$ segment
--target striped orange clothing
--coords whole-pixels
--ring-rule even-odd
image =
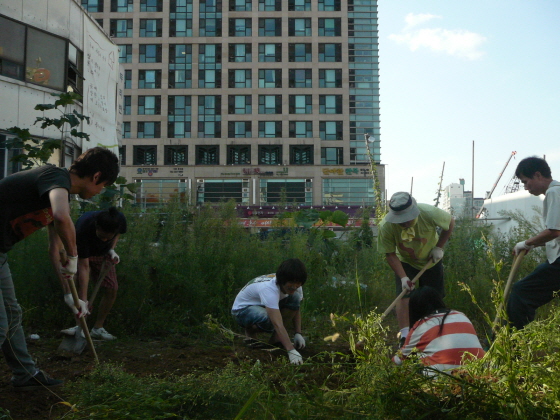
[[[417,321],[410,331],[404,345],[397,355],[393,356],[393,361],[399,365],[415,349],[420,360],[423,364],[441,371],[457,368],[463,364],[463,359],[467,357],[482,358],[485,353],[479,341],[472,323],[463,313],[451,309],[446,319],[441,334],[439,332],[444,313],[436,313]],[[468,352],[474,356],[463,356]]]

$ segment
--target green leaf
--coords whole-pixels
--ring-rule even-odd
[[[335,210],[332,216],[332,222],[339,225],[344,227],[348,224],[349,216],[345,213],[340,210]]]
[[[336,237],[336,233],[335,232],[328,229],[321,229],[322,235],[324,239],[330,239]]]
[[[54,104],[37,104],[34,108],[35,110],[42,111],[51,110],[56,108]]]
[[[319,215],[320,219],[326,222],[328,220],[332,217],[332,211],[328,210],[323,210],[325,211],[321,211]]]

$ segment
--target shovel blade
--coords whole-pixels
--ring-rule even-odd
[[[86,339],[82,336],[82,332],[81,328],[78,328],[74,336],[66,335],[64,336],[62,341],[58,348],[59,351],[64,351],[71,352],[77,354],[81,354],[84,350],[87,344]]]

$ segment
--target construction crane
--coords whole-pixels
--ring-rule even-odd
[[[512,150],[511,154],[507,160],[502,170],[499,174],[492,188],[487,194],[485,199],[490,199],[497,185],[501,178],[511,159],[515,156],[517,152]],[[475,218],[479,218],[484,209],[484,206],[481,206]]]
[[[445,162],[443,162],[442,172],[441,173],[439,185],[438,187],[436,199],[434,200],[435,202],[435,207],[438,207],[440,198],[441,196],[442,189],[443,173],[444,175]]]

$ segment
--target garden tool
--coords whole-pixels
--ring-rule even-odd
[[[503,293],[503,298],[501,302],[497,311],[496,316],[492,328],[493,333],[495,334],[499,324],[502,311],[504,306],[507,301],[511,288],[514,278],[515,278],[520,265],[523,258],[526,255],[527,251],[525,250],[519,253],[515,258]]]

